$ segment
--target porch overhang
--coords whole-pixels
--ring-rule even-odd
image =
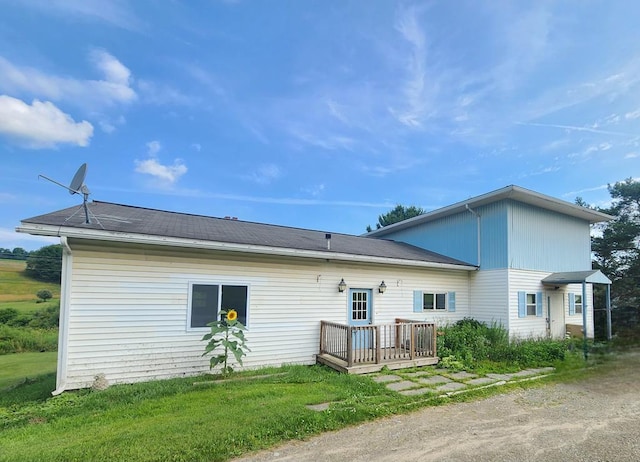
[[[562,272],[554,273],[541,280],[542,284],[547,285],[562,285],[583,283],[598,284],[605,284],[610,285],[611,281],[599,270],[588,270],[590,271]]]
[[[611,327],[611,299],[610,290],[612,282],[599,270],[591,270],[587,271],[567,272],[554,273],[541,280],[543,285],[559,286],[571,284],[582,284],[582,293],[583,311],[582,309],[584,340],[583,345],[585,360],[587,357],[587,299],[586,284],[606,284],[606,295],[607,333],[607,339],[611,340],[612,336]]]

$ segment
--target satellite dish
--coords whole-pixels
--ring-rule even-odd
[[[90,192],[88,188],[84,183],[87,171],[87,164],[83,163],[77,170],[69,186],[67,186],[44,175],[38,175],[39,179],[41,177],[68,190],[71,195],[82,193],[83,195],[83,206],[85,214],[85,223],[90,225],[89,211],[88,213],[87,202]]]
[[[84,185],[84,181],[86,176],[87,167],[87,163],[83,163],[78,169],[72,180],[68,189],[71,195],[75,194],[82,191],[81,190]]]

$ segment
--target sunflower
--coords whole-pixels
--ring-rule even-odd
[[[237,319],[238,315],[236,310],[232,309],[228,311],[226,315],[226,320],[229,321],[234,321]]]

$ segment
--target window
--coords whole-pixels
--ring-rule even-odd
[[[536,309],[537,305],[536,294],[531,293],[527,293],[526,296],[526,312],[527,316],[536,316]]]
[[[190,304],[188,326],[190,328],[198,328],[207,327],[207,324],[217,319],[221,310],[228,310],[233,309],[237,311],[238,315],[238,321],[247,326],[248,302],[248,287],[243,285],[191,284]]]
[[[414,290],[413,301],[413,313],[421,313],[425,311],[441,311],[456,312],[456,292],[424,292],[420,290]]]
[[[575,297],[575,303],[574,307],[575,311],[575,314],[582,314],[583,307],[582,300],[582,295],[576,294]]]
[[[423,293],[423,310],[446,310],[446,293]]]

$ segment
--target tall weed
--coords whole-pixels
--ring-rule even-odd
[[[0,324],[0,354],[31,352],[54,351],[57,349],[58,337],[58,329],[39,329],[27,327],[15,327]]]
[[[508,366],[529,367],[536,367],[552,365],[555,361],[564,359],[567,350],[567,346],[564,341],[545,339],[509,340],[508,332],[502,325],[495,323],[489,325],[470,318],[465,318],[452,325],[445,326],[439,329],[442,333],[438,338],[438,356],[443,357],[450,357],[450,361],[454,359],[463,364],[466,369],[473,369],[488,362],[501,363]]]

